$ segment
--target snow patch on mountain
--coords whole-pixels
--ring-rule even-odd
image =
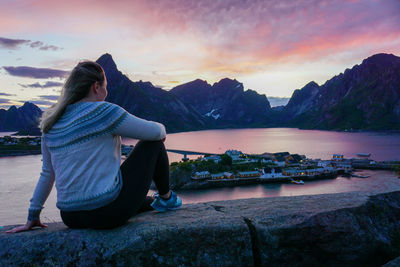
[[[205,116],[210,117],[212,117],[216,120],[222,116],[219,114],[215,114],[213,113],[217,111],[217,109],[212,109],[211,111],[205,114]]]

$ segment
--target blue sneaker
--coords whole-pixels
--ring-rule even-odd
[[[176,210],[180,208],[182,204],[182,201],[180,197],[178,197],[171,189],[171,195],[170,199],[166,200],[160,197],[158,193],[155,194],[155,199],[151,205],[154,209],[160,212],[165,212],[169,210]]]

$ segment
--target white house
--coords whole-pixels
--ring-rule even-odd
[[[329,160],[320,160],[319,162],[318,160],[317,166],[320,167],[324,167],[322,168],[328,167],[331,163],[331,161]]]
[[[262,169],[262,175],[259,177],[262,178],[266,179],[271,178],[278,178],[287,177],[283,175],[282,172],[281,168],[269,168],[267,167]]]
[[[203,156],[203,160],[207,161],[208,160],[212,160],[216,163],[219,163],[221,160],[220,156],[216,155],[210,155],[212,156],[204,157]]]

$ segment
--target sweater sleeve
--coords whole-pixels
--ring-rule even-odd
[[[52,189],[55,180],[55,176],[51,160],[50,153],[46,145],[43,136],[41,140],[42,162],[42,170],[38,182],[34,191],[33,196],[30,201],[30,205],[28,219],[30,221],[39,219],[39,216],[44,204],[48,197]]]
[[[166,131],[164,125],[160,123],[139,118],[125,111],[124,118],[118,126],[114,129],[113,133],[117,135],[128,137],[141,140],[146,140],[155,141],[163,139],[166,135]]]

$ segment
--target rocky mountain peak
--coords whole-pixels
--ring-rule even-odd
[[[196,86],[196,85],[199,86],[209,86],[209,83],[208,85],[207,81],[199,79],[195,79],[197,80],[194,80],[188,83],[189,84]]]
[[[110,87],[114,87],[122,78],[124,75],[118,70],[117,66],[114,61],[114,60],[110,54],[106,53],[100,57],[95,61],[100,64],[102,68],[103,68],[107,78],[108,85],[110,85]]]
[[[239,82],[236,79],[224,78],[218,82],[214,83],[213,87],[220,88],[228,89],[235,88],[241,88],[243,91],[243,84]]]
[[[34,104],[30,102],[25,102],[18,110],[22,112],[27,112],[34,113],[38,115],[40,115],[42,112],[40,108]]]
[[[119,80],[122,75],[122,74],[119,70],[118,72],[117,66],[114,61],[111,55],[107,53],[104,54],[95,61],[100,64],[104,70],[108,81],[110,85],[110,82],[113,83],[118,80]]]
[[[190,82],[183,84],[183,85],[192,87],[201,88],[210,87],[211,85],[207,83],[207,81],[199,79],[195,79],[197,80],[194,80]],[[179,87],[178,85],[177,87]]]
[[[385,66],[393,64],[399,64],[400,62],[400,57],[398,57],[392,54],[381,53],[370,56],[362,61],[362,65],[371,64],[375,64]]]
[[[14,106],[9,107],[8,112],[16,112],[17,111],[17,107],[13,105]]]
[[[308,83],[302,88],[314,88],[320,86],[314,81],[312,81]]]
[[[183,84],[179,85],[175,87],[170,90],[171,93],[179,95],[189,93],[189,94],[195,91],[199,91],[197,90],[203,91],[211,88],[211,85],[207,83],[208,82],[200,79],[197,79],[190,82]]]
[[[100,64],[103,68],[114,68],[116,69],[117,67],[113,59],[111,54],[107,53],[104,54],[98,58],[96,62]]]

